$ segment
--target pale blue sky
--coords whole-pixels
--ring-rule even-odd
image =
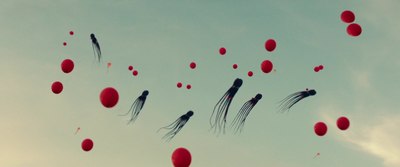
[[[398,0],[334,1],[325,0],[299,1],[205,1],[193,0],[173,1],[99,1],[1,0],[0,5],[0,70],[2,78],[0,130],[2,134],[0,145],[0,166],[15,167],[48,167],[127,166],[160,167],[171,166],[170,155],[176,147],[186,147],[191,151],[193,158],[191,167],[269,167],[344,167],[365,166],[400,167],[400,139],[399,89],[398,91],[400,62],[398,57],[400,5]],[[207,131],[210,127],[208,121],[214,106],[236,77],[242,78],[244,82],[232,103],[228,118],[230,123],[243,103],[261,92],[263,97],[249,115],[243,133],[238,135],[229,134],[217,137]],[[194,115],[178,135],[168,144],[160,139],[165,132],[156,133],[157,129],[170,123],[189,110],[194,110]],[[277,113],[277,102],[293,92],[307,88],[317,89],[318,94],[302,101],[294,106],[288,114]],[[135,124],[126,126],[127,118],[117,116],[127,111],[133,101],[145,89],[150,91],[147,102]],[[340,13],[344,10],[352,10],[363,29],[361,36],[355,38],[347,35],[346,26],[340,19]],[[109,85],[114,87],[120,92],[120,102],[112,109],[102,108],[98,97],[101,90]],[[104,60],[102,66],[95,63],[90,42],[89,33],[95,33],[101,45]],[[60,71],[60,62],[68,57],[75,61],[75,71],[67,75]],[[328,132],[323,138],[313,134],[313,124],[322,120],[328,124]],[[347,116],[351,122],[350,130],[344,132],[336,129],[335,120],[342,115]],[[258,66],[265,58],[273,62],[277,72],[263,75]],[[81,141],[87,137],[92,138],[95,144],[92,152],[83,152],[80,147]],[[58,80],[64,83],[64,91],[59,95],[54,95],[50,90],[51,83]],[[264,48],[264,41],[273,37],[277,42],[277,49],[269,54]],[[193,85],[191,90],[175,88],[177,82]],[[135,78],[126,68],[131,65],[140,72]],[[325,69],[318,73],[313,72],[313,67],[322,63]],[[220,46],[227,48],[227,54],[223,57],[217,53]],[[189,70],[189,64],[192,60],[198,64],[196,70]],[[110,61],[113,65],[107,74],[106,63]],[[251,79],[246,75],[250,69],[255,73]],[[240,66],[236,71],[231,68],[234,62]],[[81,127],[81,131],[75,136],[76,127]],[[68,34],[71,29],[76,33],[73,37]],[[69,42],[67,47],[61,46],[64,41]],[[317,152],[321,153],[320,157],[313,159]]]

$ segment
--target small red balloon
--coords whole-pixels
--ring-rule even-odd
[[[191,89],[191,85],[189,83],[186,87],[187,89]]]
[[[319,72],[320,68],[317,66],[313,68],[315,69],[314,70],[315,72]]]
[[[327,127],[325,123],[323,122],[317,122],[314,126],[314,132],[319,136],[324,136],[327,132]]]
[[[139,75],[138,74],[138,72],[139,71],[135,70],[131,73],[135,76]]]
[[[347,130],[349,128],[350,124],[350,123],[349,119],[343,116],[343,117],[338,118],[336,124],[337,122],[337,127],[341,130]]]
[[[265,43],[265,49],[270,52],[274,51],[276,47],[276,41],[273,39],[268,39]]]
[[[192,159],[191,154],[186,148],[180,147],[181,148],[177,148],[172,154],[171,159],[174,166],[175,167],[189,167]]]
[[[233,64],[232,68],[233,66],[233,69],[237,69],[238,67],[238,65],[237,64]]]
[[[190,65],[190,66],[191,69],[195,69],[196,67],[196,63],[195,62],[191,62]]]
[[[360,35],[362,33],[362,29],[360,25],[356,23],[351,23],[353,24],[349,24],[347,28],[347,33],[351,36],[355,37]]]
[[[93,147],[94,143],[93,142],[90,138],[87,138],[83,140],[81,144],[82,150],[86,151],[86,152],[90,151]]]
[[[177,85],[178,88],[181,88],[182,87],[182,83],[180,82],[178,82]]]
[[[57,81],[56,81],[54,82],[53,82],[51,87],[52,91],[54,94],[58,94],[62,92],[63,88],[63,84],[61,82]]]
[[[219,50],[219,52],[221,55],[225,55],[226,53],[226,49],[223,47],[222,46]]]
[[[128,69],[130,71],[134,70],[133,69],[133,66],[129,66]]]
[[[265,73],[270,73],[272,71],[273,67],[273,65],[271,61],[269,60],[264,60],[261,64],[261,70]]]
[[[67,44],[67,42],[63,42],[63,46],[66,46]]]
[[[100,101],[104,107],[108,108],[112,108],[113,107],[117,104],[119,99],[119,95],[117,91],[117,90],[112,87],[108,87],[104,89],[103,89],[100,94]]]
[[[74,68],[74,62],[70,59],[65,59],[61,64],[61,68],[64,73],[70,73]]]
[[[346,10],[342,12],[341,15],[341,20],[345,23],[351,23],[355,21],[355,16],[353,12],[349,10]]]
[[[318,68],[319,70],[323,70],[324,68],[324,66],[323,65],[319,65]]]
[[[249,71],[248,74],[249,77],[252,77],[253,76],[253,72],[251,71]]]
[[[71,36],[75,34],[73,33],[75,32],[71,31],[69,33]]]

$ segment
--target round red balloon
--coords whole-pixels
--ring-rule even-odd
[[[317,122],[314,126],[314,132],[319,136],[324,136],[327,132],[327,127],[325,123],[323,122]]]
[[[317,66],[313,68],[315,69],[314,70],[315,72],[319,72],[320,68]]]
[[[351,23],[353,24],[349,24],[347,28],[347,32],[350,36],[354,36],[354,37],[358,36],[362,33],[362,29],[360,25],[356,23]]]
[[[75,32],[71,31],[69,33],[71,36],[75,34],[73,33]]]
[[[180,82],[178,82],[177,85],[178,88],[181,88],[182,87],[182,83]]]
[[[190,66],[191,69],[195,69],[196,67],[196,63],[195,62],[191,62],[190,65]]]
[[[238,67],[238,65],[237,64],[233,64],[232,68],[233,66],[233,69],[237,69]]]
[[[319,65],[318,68],[319,70],[323,70],[324,68],[324,66],[323,65]]]
[[[65,42],[63,42],[63,46],[66,46],[68,44]]]
[[[112,108],[113,107],[117,104],[119,99],[119,95],[117,91],[117,90],[112,87],[108,87],[104,89],[103,89],[101,93],[100,94],[100,101],[104,107],[108,108]]]
[[[129,66],[128,69],[130,71],[134,70],[133,69],[133,66]]]
[[[269,60],[264,60],[261,64],[261,70],[265,73],[270,73],[272,71],[273,67],[273,65],[271,61]]]
[[[74,62],[70,59],[65,59],[61,64],[61,68],[64,73],[70,73],[74,68]]]
[[[180,147],[181,148],[177,148],[172,154],[172,155],[171,159],[174,166],[175,167],[189,167],[191,163],[192,158],[190,153],[186,148]]]
[[[131,73],[135,76],[139,75],[138,74],[138,72],[139,71],[135,70]]]
[[[268,39],[265,43],[265,49],[270,52],[274,51],[276,47],[276,41],[273,39]]]
[[[253,72],[251,71],[249,71],[248,74],[249,77],[252,77],[253,76]]]
[[[343,116],[343,117],[338,118],[337,121],[337,127],[341,130],[347,130],[349,128],[350,124],[350,123],[349,119]]]
[[[63,88],[63,84],[61,82],[57,81],[53,82],[53,83],[51,87],[52,91],[54,94],[58,94],[62,92]]]
[[[341,15],[341,20],[346,23],[351,23],[355,21],[355,16],[353,12],[349,10],[346,10],[342,12]]]
[[[81,144],[82,149],[87,152],[88,151],[90,151],[93,147],[94,144],[93,141],[89,138],[85,139],[84,139]]]
[[[187,89],[191,89],[191,85],[189,83],[186,87]]]
[[[225,55],[226,53],[226,49],[223,47],[222,46],[219,50],[219,52],[221,55]]]

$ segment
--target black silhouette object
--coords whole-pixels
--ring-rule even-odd
[[[245,103],[244,104],[241,108],[236,116],[233,121],[231,125],[232,128],[233,126],[236,134],[240,129],[240,133],[242,131],[245,121],[250,112],[257,103],[262,97],[262,94],[257,94],[256,96]]]
[[[237,78],[229,89],[222,97],[215,106],[213,110],[213,112],[210,118],[210,121],[211,129],[215,128],[214,129],[214,134],[218,129],[218,133],[220,133],[222,127],[224,133],[225,133],[225,129],[226,119],[230,105],[235,95],[241,86],[243,82],[242,79]],[[213,117],[214,115],[215,113],[215,117]]]
[[[301,100],[307,97],[316,95],[317,92],[313,89],[310,90],[306,89],[307,90],[303,91],[296,92],[288,96],[280,102],[280,111],[282,112],[290,110],[291,107]]]
[[[125,116],[131,113],[130,120],[129,118],[128,124],[131,123],[135,122],[146,101],[147,95],[148,97],[149,92],[150,91],[146,90],[142,92],[142,95],[141,95],[135,100],[131,106],[131,107],[127,113],[120,116]]]
[[[166,126],[161,128],[157,131],[158,133],[161,129],[165,129],[170,130],[169,132],[164,135],[162,139],[166,139],[166,141],[169,141],[177,134],[193,115],[194,114],[193,111],[188,111],[187,113],[181,116],[175,121],[169,125]]]
[[[91,43],[92,41],[92,46],[94,53],[95,60],[96,59],[98,59],[99,63],[101,59],[101,51],[99,43],[97,39],[93,33],[91,35],[90,33]],[[97,57],[96,56],[97,54]]]

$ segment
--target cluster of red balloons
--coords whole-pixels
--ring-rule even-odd
[[[138,71],[133,69],[133,67],[131,64],[129,67],[128,65],[128,70],[131,71],[132,71],[133,76],[137,76],[138,75]]]
[[[191,163],[192,159],[191,154],[186,148],[181,147],[176,149],[175,150],[172,154],[171,159],[174,166],[175,167],[189,167]]]
[[[180,88],[184,85],[180,82],[178,82],[176,86],[179,88]],[[191,87],[191,84],[187,84],[186,87],[187,89],[191,89],[192,85]]]
[[[320,136],[324,136],[327,132],[328,128],[326,124],[323,122],[317,122],[314,126],[314,131],[316,135]],[[350,122],[348,118],[343,116],[339,118],[338,118],[336,122],[338,129],[343,130],[343,131],[348,129],[350,126]]]
[[[356,23],[354,23],[355,19],[355,16],[353,12],[349,10],[346,10],[341,13],[341,20],[345,23],[349,24],[346,29],[348,34],[349,35],[354,37],[358,36],[362,33],[362,29],[360,25]]]
[[[314,69],[315,72],[319,72],[319,71],[324,69],[324,66],[322,65],[318,65],[320,66],[315,66]]]

